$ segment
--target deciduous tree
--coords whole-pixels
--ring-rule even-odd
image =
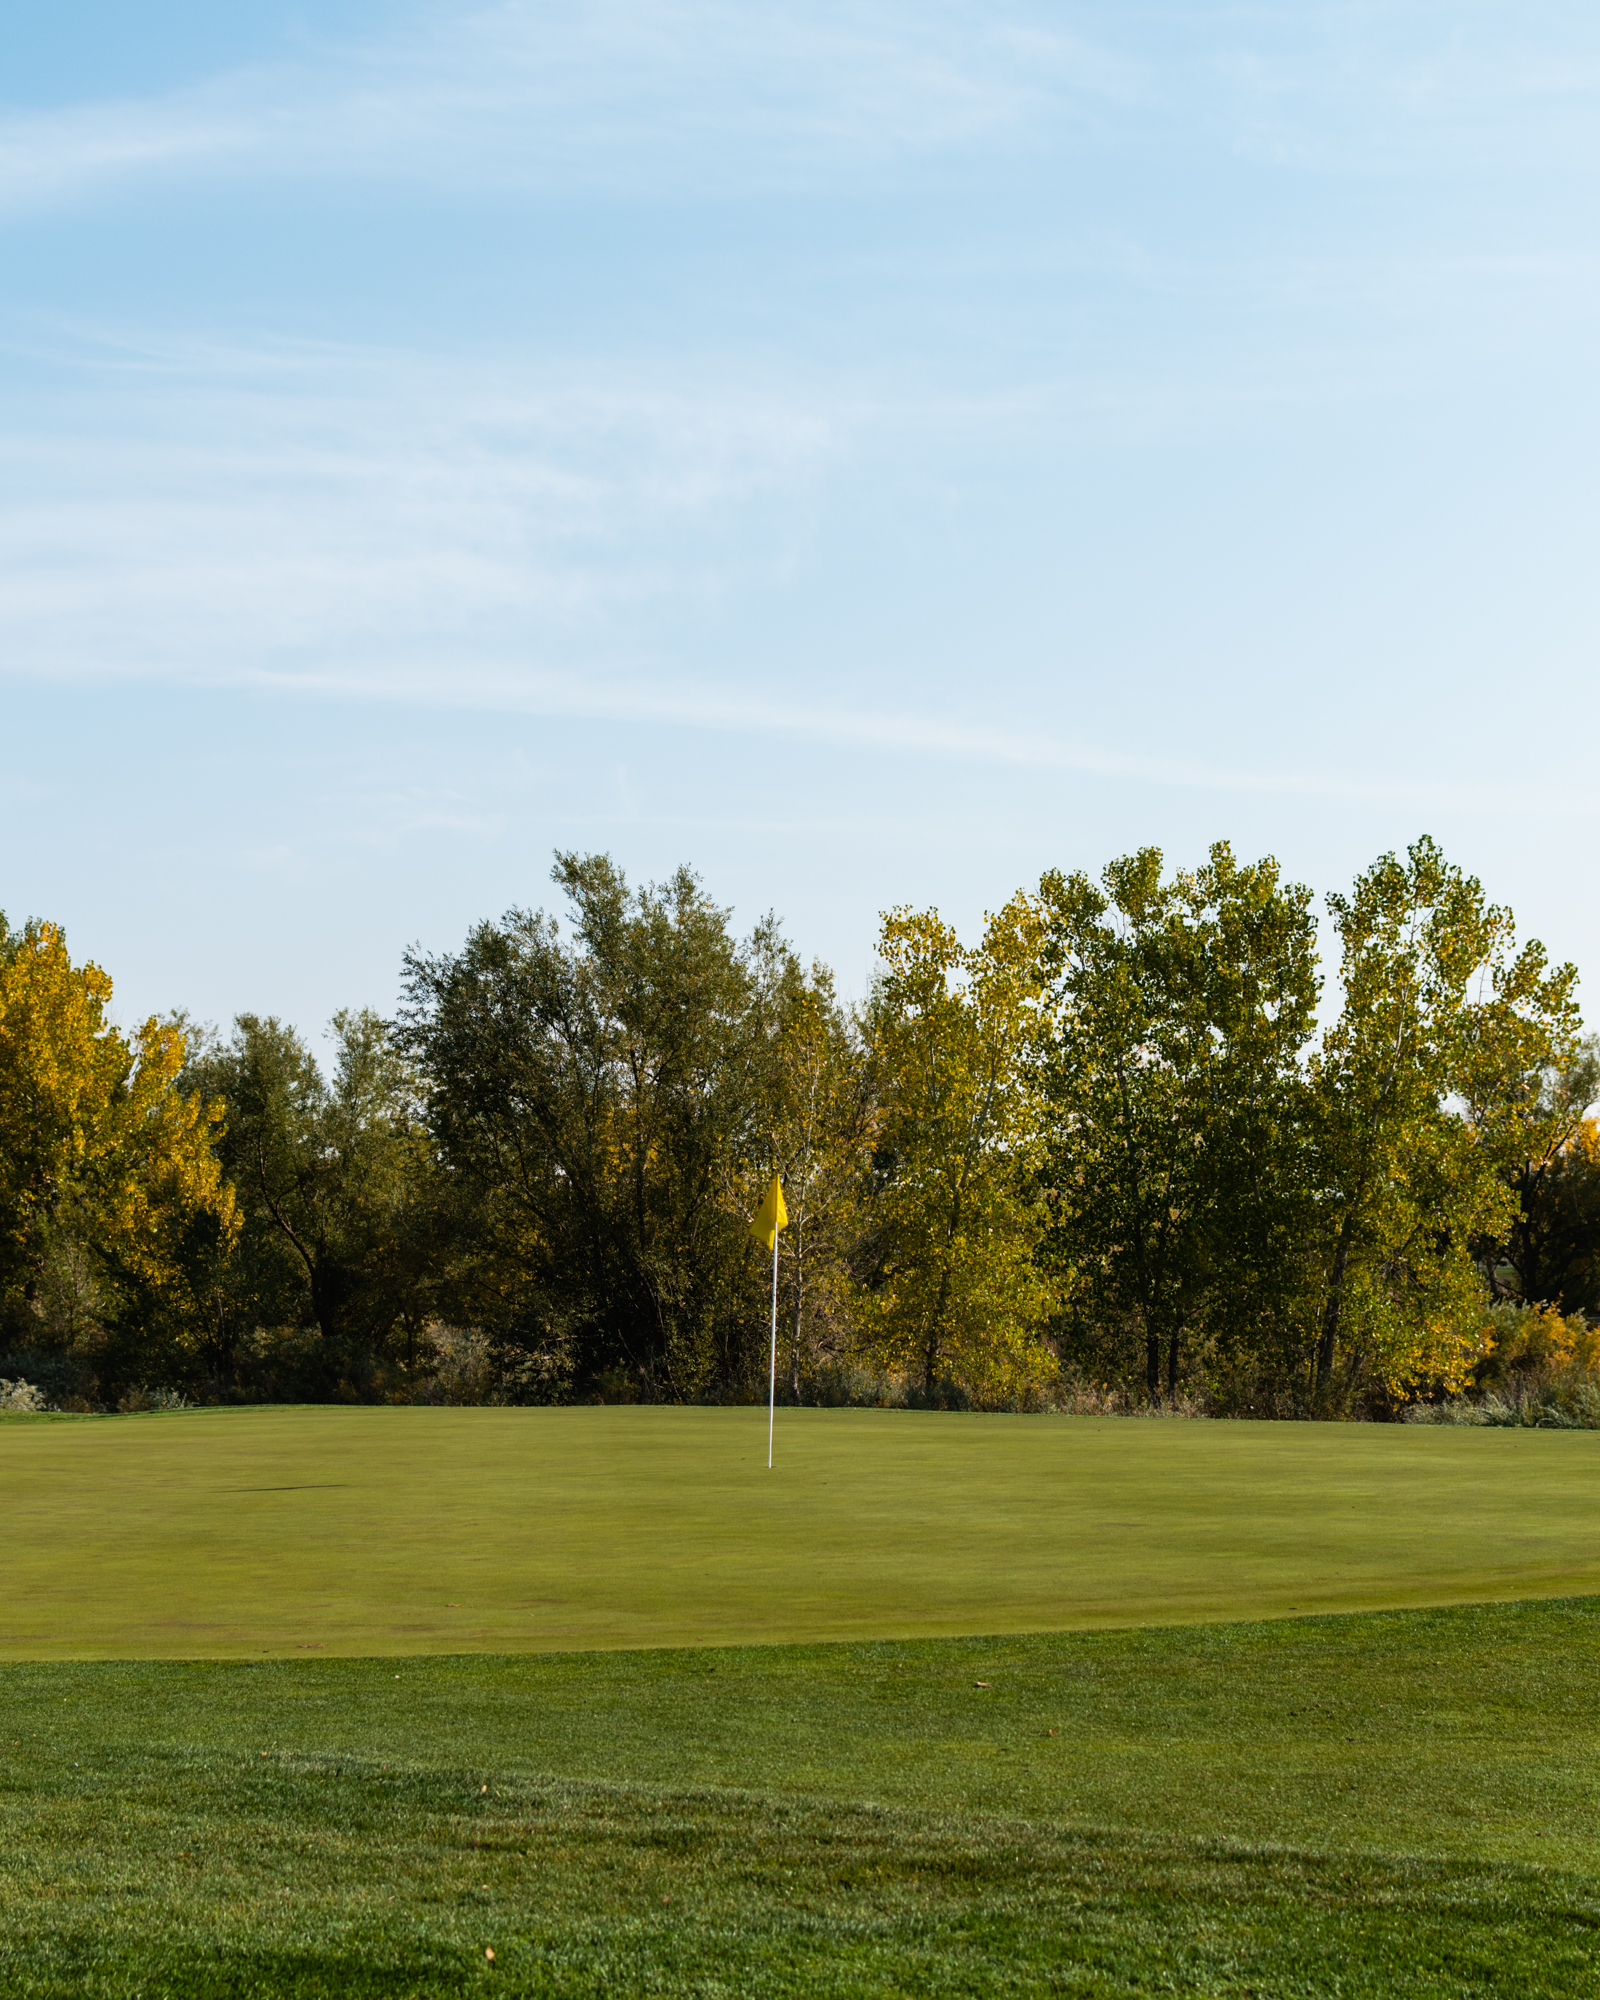
[[[400,1328],[414,1335],[436,1288],[439,1247],[427,1228],[435,1174],[416,1073],[382,1020],[369,1010],[340,1012],[331,1024],[336,1056],[327,1077],[299,1033],[275,1018],[241,1014],[229,1043],[208,1053],[196,1070],[229,1108],[223,1155],[247,1221],[227,1278],[234,1317],[254,1325],[314,1325],[328,1341],[379,1351]]]
[[[829,969],[815,964],[808,979],[785,992],[776,1023],[768,1088],[769,1155],[755,1167],[779,1172],[784,1186],[789,1227],[779,1236],[791,1393],[800,1394],[803,1373],[820,1352],[838,1360],[851,1346],[851,1268],[865,1222],[863,1194],[870,1177],[871,1152],[880,1121],[875,1065],[865,1037],[838,1001]],[[752,1184],[743,1195],[747,1206],[756,1192]]]
[[[1484,1238],[1503,1239],[1514,1222],[1517,1201],[1506,1172],[1540,1132],[1539,1075],[1571,1058],[1578,1036],[1574,967],[1551,968],[1537,942],[1517,948],[1513,918],[1425,837],[1399,857],[1385,854],[1357,880],[1351,895],[1328,898],[1341,946],[1341,1009],[1312,1063],[1321,1301],[1315,1358],[1315,1391],[1325,1409],[1336,1406],[1340,1383],[1364,1366],[1395,1391],[1424,1378],[1457,1387],[1469,1358],[1462,1336],[1482,1298],[1472,1248]]]
[[[474,929],[460,954],[406,960],[406,1042],[429,1076],[431,1124],[445,1162],[473,1188],[494,1256],[522,1270],[534,1308],[575,1343],[584,1375],[622,1369],[644,1395],[674,1400],[751,1377],[764,1325],[761,1278],[736,1194],[769,1145],[764,1085],[773,1020],[772,980],[790,978],[733,939],[726,911],[711,903],[687,869],[660,886],[634,891],[608,857],[560,854],[553,872],[573,911],[570,941],[551,916],[520,910]]]
[[[1080,1329],[1134,1328],[1143,1343],[1147,1391],[1159,1395],[1164,1350],[1167,1393],[1177,1392],[1184,1340],[1238,1345],[1261,1335],[1280,1318],[1303,1270],[1308,1213],[1301,1131],[1304,1090],[1299,1058],[1313,1026],[1318,987],[1309,891],[1281,882],[1275,861],[1241,867],[1221,842],[1202,868],[1162,881],[1162,854],[1152,847],[1110,863],[1098,888],[1084,874],[1050,873],[1041,882],[1040,974],[1051,983],[1050,1033],[1042,1048],[1038,1078],[1048,1117],[1045,1173],[1052,1216],[1049,1245]]]
[[[91,1305],[85,1322],[114,1322],[138,1313],[182,1323],[189,1307],[179,1249],[184,1230],[197,1214],[207,1214],[226,1238],[236,1229],[235,1205],[214,1151],[223,1107],[177,1087],[186,1049],[179,1027],[151,1018],[127,1037],[108,1018],[112,981],[96,964],[73,965],[60,927],[35,921],[14,932],[0,918],[0,1297],[13,1340],[38,1338],[42,1315],[41,1281],[65,1260],[73,1264]]]
[[[988,922],[980,945],[967,949],[934,911],[893,910],[884,920],[879,948],[883,969],[867,1013],[882,1106],[875,1167],[876,1267],[859,1303],[863,1335],[882,1362],[919,1376],[928,1396],[950,1375],[988,1400],[1032,1389],[1048,1375],[1054,1360],[1042,1338],[1053,1295],[1035,1257],[1043,1214],[1032,1194],[1038,1126],[1029,1060],[1039,1028],[1039,913],[1032,899],[1019,894]]]

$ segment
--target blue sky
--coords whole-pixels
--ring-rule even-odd
[[[53,916],[117,978],[120,1013],[276,1011],[314,1029],[340,1004],[392,1005],[403,947],[452,948],[476,918],[548,900],[553,847],[606,848],[640,878],[688,861],[746,925],[768,908],[859,992],[882,907],[934,903],[966,930],[1046,866],[1090,867],[1145,841],[1192,862],[1219,836],[1326,891],[1385,849],[1429,830],[1548,946],[1600,978],[1592,740],[1596,721],[1600,14],[1569,4],[1090,5],[624,0],[491,6],[63,0],[0,21],[0,692],[7,724],[0,908]]]

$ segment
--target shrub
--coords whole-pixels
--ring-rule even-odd
[[[1521,1385],[1511,1394],[1490,1393],[1479,1399],[1457,1398],[1436,1404],[1417,1404],[1405,1411],[1406,1422],[1481,1427],[1515,1427],[1569,1429],[1600,1429],[1600,1387],[1589,1380],[1567,1384]]]
[[[1555,1306],[1502,1301],[1486,1306],[1474,1337],[1479,1354],[1472,1371],[1472,1387],[1466,1395],[1415,1404],[1404,1412],[1405,1421],[1495,1427],[1600,1428],[1600,1327],[1591,1326],[1582,1314],[1562,1315]]]
[[[124,1413],[189,1409],[194,1407],[177,1388],[137,1386],[126,1389],[118,1401],[117,1408]]]
[[[67,1352],[29,1347],[18,1347],[0,1351],[0,1378],[20,1379],[45,1397],[44,1408],[73,1411],[88,1411],[96,1407],[96,1381],[93,1372],[81,1357]]]

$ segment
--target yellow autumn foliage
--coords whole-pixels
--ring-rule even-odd
[[[1056,1363],[1043,1335],[1055,1299],[1035,1256],[1043,1216],[1025,1193],[1039,1125],[1025,1062],[1039,1023],[1038,910],[1032,899],[1020,895],[989,921],[981,945],[968,950],[934,911],[893,910],[884,919],[879,948],[884,970],[874,1002],[872,1032],[885,1100],[879,1145],[894,1165],[878,1197],[878,1219],[888,1250],[875,1284],[857,1294],[857,1317],[864,1345],[878,1365],[919,1379],[928,1393],[949,1373],[985,1403],[1025,1395],[1051,1377]]]
[[[1591,1325],[1581,1312],[1563,1315],[1556,1305],[1546,1303],[1509,1315],[1487,1316],[1471,1332],[1479,1372],[1497,1379],[1512,1371],[1540,1377],[1596,1373],[1600,1368],[1600,1324]]]
[[[0,1296],[14,1328],[30,1309],[46,1231],[68,1227],[93,1250],[112,1294],[139,1290],[177,1304],[182,1282],[178,1235],[200,1210],[210,1213],[230,1240],[239,1226],[232,1189],[223,1182],[214,1147],[223,1109],[176,1087],[187,1049],[180,1029],[151,1017],[128,1037],[107,1019],[113,983],[100,966],[73,965],[60,927],[41,921],[12,932],[0,917]]]

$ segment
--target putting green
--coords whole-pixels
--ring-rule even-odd
[[[8,1532],[0,1585],[0,1659],[500,1652],[946,1635],[1198,1621],[1600,1592],[1600,1433],[1032,1418],[863,1411],[781,1412],[776,1470],[765,1469],[766,1412],[659,1408],[498,1409],[270,1408],[77,1421],[9,1420],[0,1425],[0,1514]]]

